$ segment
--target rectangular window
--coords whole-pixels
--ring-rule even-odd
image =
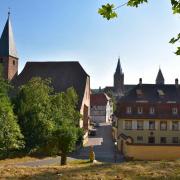
[[[155,112],[155,111],[154,107],[150,107],[149,113],[152,114],[156,113]]]
[[[172,139],[172,143],[177,144],[178,142],[178,137],[173,137]]]
[[[149,145],[150,144],[154,144],[155,142],[155,137],[149,137],[148,140]]]
[[[161,121],[160,124],[160,130],[167,130],[167,122],[165,121]]]
[[[127,107],[126,109],[126,113],[129,114],[131,114],[131,107]]]
[[[149,130],[155,130],[155,121],[149,121]]]
[[[166,144],[167,140],[166,142],[166,137],[161,137],[160,140],[161,145],[162,144]]]
[[[174,131],[178,131],[179,129],[179,125],[178,121],[173,121],[172,124],[172,130]]]
[[[143,142],[143,136],[137,136],[137,142]]]
[[[144,121],[140,120],[138,120],[137,123],[137,130],[143,130],[144,125]]]
[[[138,114],[142,114],[143,112],[143,108],[142,107],[138,107]]]
[[[132,121],[130,120],[125,120],[125,129],[127,130],[131,130],[132,128]]]
[[[172,107],[172,113],[173,115],[177,115],[178,114],[178,110],[175,106],[173,109]]]

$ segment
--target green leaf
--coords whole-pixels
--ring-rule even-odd
[[[171,0],[172,8],[174,14],[179,14],[180,12],[180,1],[175,0]]]
[[[127,5],[133,7],[137,7],[141,4],[143,3],[147,3],[149,1],[145,0],[129,0]]]
[[[168,42],[173,44],[180,40],[180,32],[177,37],[178,38],[173,38]]]
[[[103,4],[101,8],[99,8],[98,13],[104,17],[102,18],[107,18],[105,19],[109,20],[117,17],[117,14],[114,10],[114,6],[115,5],[111,4],[107,3],[109,4],[104,5]]]
[[[180,47],[177,47],[177,51],[175,53],[176,55],[180,55]]]

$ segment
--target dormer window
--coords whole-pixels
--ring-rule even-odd
[[[142,97],[143,93],[141,89],[137,89],[136,91],[137,97]]]
[[[155,112],[155,111],[154,107],[150,107],[149,113],[152,114],[156,113]]]
[[[142,107],[138,107],[138,114],[142,114],[143,112],[143,108]]]
[[[177,115],[178,114],[178,110],[175,106],[173,109],[172,107],[172,113],[173,115]]]
[[[130,106],[126,108],[126,112],[127,114],[131,114],[132,113],[131,108]]]
[[[158,89],[157,91],[159,96],[162,97],[166,94],[164,93],[163,90]]]

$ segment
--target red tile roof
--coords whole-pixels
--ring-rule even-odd
[[[111,100],[109,99],[111,98],[106,95],[108,94],[103,93],[99,93],[97,94],[91,94],[90,102],[91,106],[106,106],[107,105],[107,101]]]

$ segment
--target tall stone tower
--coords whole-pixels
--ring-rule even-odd
[[[15,44],[12,28],[10,18],[10,13],[8,13],[8,18],[1,36],[0,41],[0,64],[2,65],[3,69],[4,78],[5,78],[10,81],[16,77],[18,73],[18,57]]]
[[[116,96],[123,96],[124,94],[124,72],[123,74],[120,61],[120,57],[118,60],[118,62],[115,73],[114,74],[114,89]]]
[[[156,79],[156,84],[163,85],[165,80],[164,79],[161,69],[159,67],[159,69]]]

